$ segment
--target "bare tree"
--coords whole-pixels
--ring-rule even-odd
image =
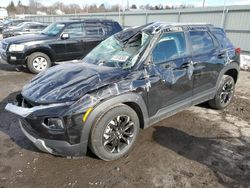
[[[134,4],[132,4],[130,8],[133,9],[137,9],[137,6]]]

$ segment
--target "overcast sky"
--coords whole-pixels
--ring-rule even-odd
[[[174,5],[187,4],[191,4],[197,6],[202,6],[202,4],[203,0],[129,0],[129,5],[136,4],[137,6],[142,5],[148,4],[153,5],[161,4],[164,5],[170,5],[170,6]],[[45,5],[50,5],[58,1],[62,2],[66,4],[75,3],[80,5],[80,6],[88,4],[95,4],[99,5],[103,3],[106,5],[119,4],[123,5],[122,4],[123,1],[124,7],[127,3],[127,0],[72,0],[68,1],[58,0],[39,0],[37,1]],[[250,5],[250,0],[225,0],[226,5]],[[205,5],[208,6],[217,6],[224,5],[224,0],[205,0]],[[1,6],[5,6],[5,7],[9,4],[11,0],[1,0]],[[28,5],[29,1],[30,0],[21,0],[22,4]],[[13,0],[14,3],[17,4],[18,0]]]

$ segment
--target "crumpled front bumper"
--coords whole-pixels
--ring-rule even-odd
[[[20,107],[13,104],[8,103],[4,109],[8,111],[18,115],[22,117],[19,120],[20,127],[24,135],[41,151],[55,155],[66,156],[81,156],[86,155],[87,142],[85,143],[81,143],[71,144],[65,140],[60,140],[43,138],[39,136],[38,137],[38,132],[26,121],[26,117],[27,117],[38,110],[48,108],[48,106],[40,106],[29,108]],[[53,104],[55,105],[50,105],[49,108],[52,107],[60,105],[61,104]]]
[[[53,154],[54,153],[52,149],[46,146],[45,142],[44,141],[44,140],[37,138],[34,137],[26,131],[22,125],[22,123],[20,119],[19,121],[20,127],[23,133],[36,147],[40,150],[44,152]]]
[[[82,152],[81,151],[81,147],[79,147],[83,145],[79,144],[81,143],[72,145],[65,141],[57,140],[52,140],[41,138],[38,137],[30,127],[30,126],[24,119],[20,119],[19,122],[21,129],[25,136],[40,150],[44,152],[49,153],[54,155],[67,156],[82,156],[87,154]]]
[[[5,110],[6,110],[13,113],[25,118],[26,117],[33,113],[37,111],[46,110],[44,109],[48,110],[56,107],[64,106],[66,104],[62,103],[54,104],[41,106],[37,106],[30,108],[26,108],[15,105],[11,103],[8,103],[5,108]]]

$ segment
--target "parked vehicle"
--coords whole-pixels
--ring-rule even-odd
[[[49,25],[47,24],[36,22],[22,22],[16,26],[8,29],[6,29],[2,32],[3,38],[6,38],[19,35],[30,34],[37,34],[41,32],[43,30]]]
[[[233,97],[239,71],[240,49],[233,46],[222,29],[208,24],[175,24],[154,23],[140,27],[127,29],[112,36],[101,43],[95,48],[78,64],[66,64],[53,67],[33,78],[23,89],[20,95],[17,95],[17,104],[7,104],[5,109],[20,116],[20,123],[23,133],[42,151],[57,155],[70,156],[76,156],[85,155],[88,147],[100,158],[107,161],[115,160],[127,154],[133,147],[138,137],[139,129],[144,129],[163,119],[172,115],[190,106],[207,101],[212,108],[222,109],[229,105]]]
[[[14,19],[12,20],[5,20],[3,24],[3,29],[7,29],[18,25],[19,24],[23,22],[27,22],[30,20],[20,19]]]
[[[3,26],[3,22],[4,21],[0,20],[0,34],[2,34]]]
[[[40,34],[19,36],[9,38],[2,40],[2,49],[0,49],[2,59],[6,61],[10,64],[17,65],[23,65],[27,66],[29,70],[33,73],[38,73],[47,69],[56,62],[65,61],[76,59],[81,59],[97,45],[103,40],[117,32],[122,30],[120,25],[116,22],[111,20],[101,19],[84,19],[86,20],[68,21],[64,21],[53,23],[43,30]]]

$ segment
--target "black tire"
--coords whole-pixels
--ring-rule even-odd
[[[33,74],[37,74],[48,69],[50,66],[51,68],[51,60],[48,55],[45,54],[40,52],[35,52],[28,56],[27,62],[27,66],[30,72],[35,73]],[[38,61],[35,65],[35,61],[41,59],[42,61],[41,60],[41,65],[37,65],[36,67],[36,64],[38,64]],[[46,63],[46,67],[45,65]]]
[[[209,106],[215,109],[223,109],[229,105],[232,100],[233,96],[234,96],[235,88],[235,83],[234,79],[230,76],[228,75],[224,75],[221,80],[220,84],[215,96],[213,100],[208,101]]]
[[[89,144],[89,146],[92,152],[101,159],[106,161],[110,161],[115,160],[122,157],[131,151],[137,139],[139,132],[139,121],[138,117],[136,113],[133,109],[128,106],[123,104],[119,104],[104,112],[97,117],[95,122],[91,130]],[[119,120],[119,125],[113,125]],[[114,129],[120,129],[120,136],[119,131]],[[125,130],[127,127],[131,127],[129,129]]]

